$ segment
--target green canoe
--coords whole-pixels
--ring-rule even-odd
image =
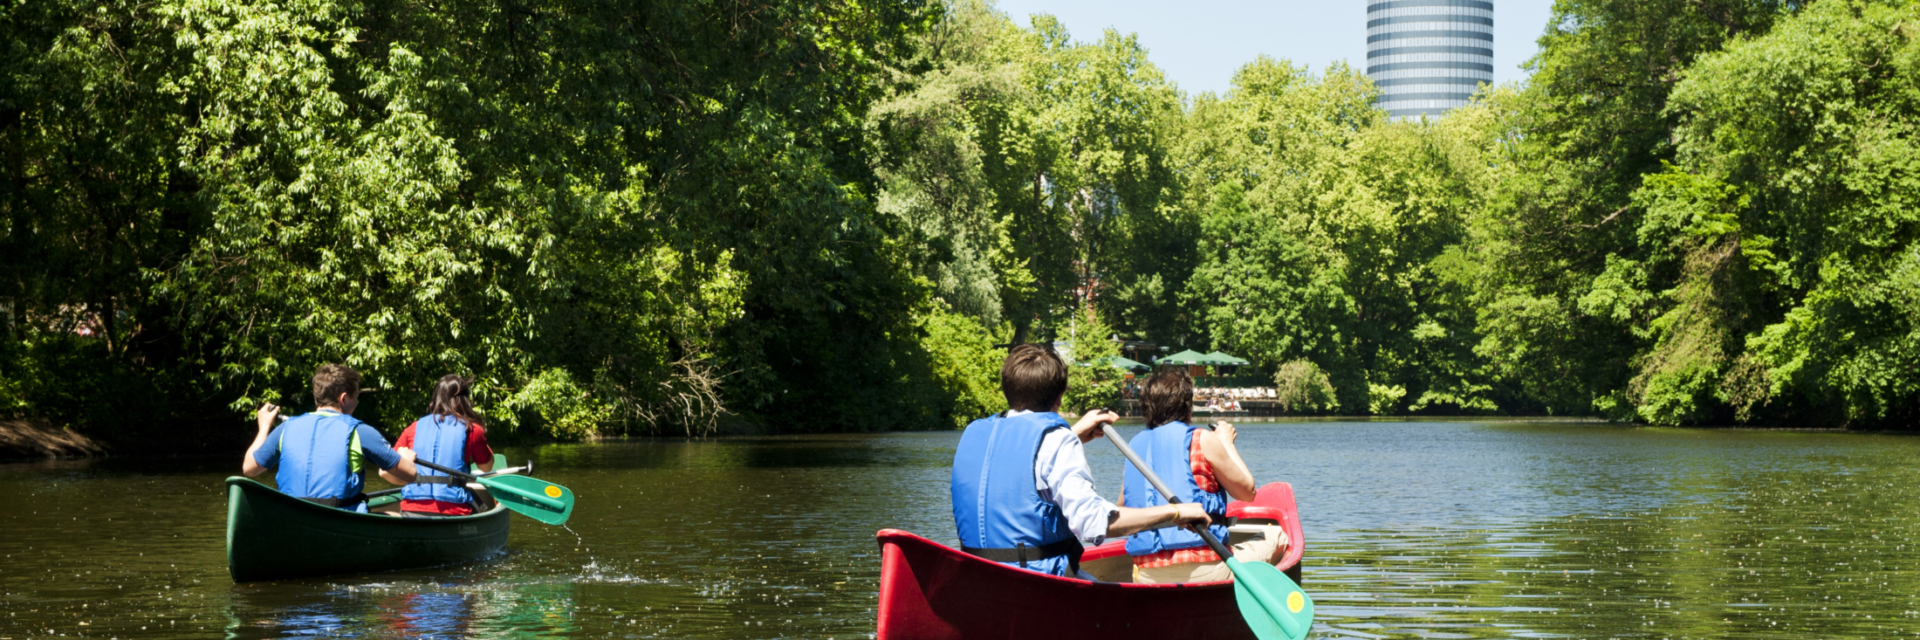
[[[491,507],[475,515],[439,518],[401,518],[380,513],[362,514],[302,501],[247,478],[230,476],[227,544],[230,575],[236,583],[338,574],[375,572],[432,566],[482,559],[501,552],[508,540],[509,514],[506,508],[481,495],[482,503]]]

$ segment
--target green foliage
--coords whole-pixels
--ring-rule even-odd
[[[1483,193],[1484,212],[1474,217],[1471,243],[1464,246],[1480,272],[1470,303],[1478,309],[1476,353],[1485,359],[1502,409],[1563,414],[1601,413],[1610,417],[1689,421],[1710,415],[1683,407],[1697,385],[1684,384],[1698,365],[1710,367],[1715,340],[1697,319],[1712,315],[1687,312],[1667,319],[1665,330],[1651,326],[1663,313],[1660,291],[1670,288],[1685,261],[1651,255],[1640,228],[1650,200],[1638,195],[1644,176],[1660,174],[1675,157],[1674,130],[1684,115],[1670,106],[1670,97],[1696,60],[1730,42],[1764,33],[1799,3],[1767,0],[1559,0],[1531,67],[1533,75],[1522,89],[1489,100],[1497,147],[1491,158],[1502,167]],[[1636,406],[1652,392],[1663,408],[1643,415]]]
[[[447,371],[475,375],[481,410],[501,438],[579,438],[606,433],[706,435],[727,419],[800,432],[957,426],[999,408],[997,342],[1070,342],[1069,412],[1111,404],[1121,375],[1095,362],[1115,354],[1111,336],[1237,353],[1274,372],[1288,412],[1587,414],[1666,425],[1738,422],[1900,425],[1920,418],[1920,180],[1914,5],[1856,0],[1557,0],[1527,82],[1494,88],[1437,121],[1388,121],[1367,77],[1342,63],[1315,72],[1264,56],[1242,67],[1226,95],[1185,96],[1166,79],[1134,37],[1110,31],[1083,42],[1046,14],[1020,25],[982,0],[869,5],[792,0],[414,5],[379,0],[52,2],[0,8],[0,414],[50,419],[123,443],[164,442],[192,429],[221,430],[260,400],[303,405],[307,376],[320,362],[345,361],[368,375],[363,417],[394,426],[423,411],[431,380]]]
[[[555,368],[546,370],[534,376],[512,395],[498,402],[500,408],[508,412],[533,414],[528,416],[517,416],[520,422],[542,423],[550,434],[563,438],[579,438],[593,434],[598,426],[600,417],[608,411],[592,394],[579,387],[565,370]]]
[[[1386,385],[1374,383],[1369,383],[1368,390],[1368,401],[1369,413],[1377,415],[1396,413],[1401,402],[1408,392],[1404,387],[1397,385]]]
[[[1750,414],[1758,406],[1767,418],[1905,425],[1920,416],[1920,384],[1912,374],[1920,360],[1920,300],[1914,297],[1920,221],[1914,206],[1920,187],[1912,178],[1920,162],[1914,87],[1920,84],[1920,46],[1912,27],[1920,13],[1911,3],[1815,2],[1763,36],[1732,42],[1725,50],[1702,58],[1674,90],[1671,109],[1682,117],[1677,165],[1659,182],[1649,181],[1647,199],[1671,210],[1642,224],[1644,243],[1681,266],[1665,319],[1688,308],[1705,307],[1705,323],[1724,336],[1713,364],[1691,388],[1701,407]]]
[[[921,343],[931,362],[931,374],[936,385],[952,394],[951,404],[943,409],[955,428],[963,427],[973,420],[1004,410],[1006,402],[999,386],[999,372],[1006,351],[995,349],[995,335],[971,317],[943,310],[933,310],[919,317],[924,333]]]
[[[155,419],[201,424],[208,404],[240,410],[262,399],[302,404],[306,377],[320,362],[347,361],[381,389],[361,412],[377,423],[395,424],[422,412],[431,379],[449,371],[475,374],[483,410],[502,432],[560,437],[707,426],[725,409],[763,418],[862,403],[841,393],[833,361],[862,372],[913,359],[911,303],[921,290],[893,261],[894,241],[868,199],[872,177],[861,158],[864,107],[879,95],[881,62],[906,52],[933,12],[910,3],[870,7],[796,2],[647,4],[552,0],[517,7],[313,0],[289,4],[171,0],[112,8],[65,1],[19,6],[0,14],[6,45],[0,143],[7,161],[1,295],[27,342],[66,331],[75,315],[97,325],[103,368],[166,380],[171,403]],[[81,402],[113,406],[122,402],[109,392]],[[118,423],[73,417],[91,428],[119,429]],[[46,402],[20,411],[60,412]]]
[[[1201,258],[1186,292],[1216,344],[1240,351],[1265,366],[1305,357],[1326,367],[1343,405],[1396,413],[1409,407],[1398,398],[1377,402],[1371,388],[1398,389],[1421,409],[1486,407],[1490,384],[1472,352],[1475,319],[1463,304],[1475,283],[1457,257],[1483,184],[1497,177],[1488,167],[1493,124],[1485,108],[1460,110],[1441,123],[1389,122],[1371,105],[1374,93],[1366,78],[1338,64],[1319,77],[1285,63],[1262,59],[1240,70],[1234,90],[1224,100],[1204,95],[1195,104],[1192,119],[1203,124],[1189,160],[1196,169],[1188,197],[1203,212]]]
[[[1164,283],[1184,281],[1192,250],[1193,219],[1169,204],[1178,187],[1164,133],[1182,121],[1180,97],[1133,38],[1107,30],[1097,42],[1075,43],[1061,22],[1042,13],[1025,30],[984,4],[963,0],[949,5],[943,20],[921,40],[921,55],[901,67],[925,71],[903,73],[870,117],[876,173],[882,178],[879,209],[900,219],[919,249],[907,257],[916,273],[934,283],[935,296],[989,325],[1010,321],[1016,342],[1045,341],[1076,322],[1071,318],[1088,300],[1083,284],[1112,281],[1128,293],[1116,297],[1133,333],[1190,331],[1168,311],[1177,308]]]
[[[1284,363],[1278,367],[1274,380],[1276,388],[1276,402],[1284,413],[1320,413],[1337,411],[1340,407],[1337,394],[1326,373],[1311,360],[1299,359]]]
[[[1118,348],[1111,339],[1113,331],[1101,318],[1095,307],[1089,305],[1072,317],[1073,323],[1066,332],[1070,339],[1069,385],[1062,401],[1062,411],[1075,414],[1097,409],[1109,409],[1118,405],[1125,376],[1122,370],[1110,365],[1111,360],[1119,356]]]

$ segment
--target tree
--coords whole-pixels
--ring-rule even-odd
[[[1558,0],[1538,53],[1528,64],[1533,73],[1524,90],[1496,101],[1503,152],[1495,161],[1508,167],[1487,198],[1484,216],[1476,216],[1473,255],[1481,281],[1471,303],[1479,309],[1477,353],[1490,361],[1497,376],[1517,386],[1524,401],[1509,409],[1560,414],[1598,412],[1621,419],[1635,415],[1638,395],[1632,392],[1640,355],[1650,346],[1649,313],[1637,288],[1620,286],[1639,276],[1622,271],[1647,259],[1636,232],[1647,210],[1634,196],[1645,175],[1657,173],[1674,158],[1673,134],[1679,114],[1668,108],[1669,97],[1695,60],[1734,39],[1762,33],[1799,3],[1768,0]]]
[[[1673,92],[1670,111],[1679,119],[1677,161],[1665,171],[1648,177],[1636,197],[1647,212],[1637,230],[1645,261],[1616,270],[1644,280],[1652,348],[1638,360],[1642,418],[1652,422],[1694,422],[1716,417],[1868,425],[1907,424],[1920,417],[1920,386],[1910,374],[1920,362],[1920,303],[1912,294],[1920,227],[1913,204],[1920,195],[1911,180],[1920,152],[1913,87],[1920,76],[1920,46],[1911,27],[1920,10],[1909,5],[1840,1],[1813,4],[1764,35],[1730,43],[1725,50],[1702,57]]]
[[[862,157],[864,110],[878,95],[878,61],[904,55],[933,12],[912,2],[872,7],[813,2],[683,3],[672,7],[574,0],[514,4],[406,5],[327,0],[273,4],[174,0],[113,8],[54,1],[0,12],[7,44],[0,132],[6,163],[0,290],[13,320],[4,374],[38,377],[9,387],[13,411],[47,414],[87,427],[124,428],[62,407],[95,406],[204,425],[204,411],[270,399],[295,402],[316,363],[346,360],[382,388],[361,412],[388,423],[415,415],[434,376],[450,370],[476,374],[478,398],[504,436],[520,423],[570,438],[589,431],[702,431],[725,409],[758,417],[867,408],[836,390],[871,375],[882,389],[922,374],[893,368],[919,366],[912,312],[925,290],[897,266],[893,231],[873,213],[873,177]],[[926,419],[924,411],[850,416],[863,427]],[[99,389],[77,403],[48,390]],[[99,367],[49,366],[78,359]]]

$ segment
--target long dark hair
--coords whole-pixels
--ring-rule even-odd
[[[469,394],[473,381],[452,373],[438,379],[429,410],[434,417],[451,416],[470,425],[479,422],[472,408]]]
[[[1184,367],[1168,367],[1155,372],[1147,381],[1141,393],[1141,401],[1147,421],[1147,428],[1153,428],[1173,421],[1192,422],[1193,382]]]

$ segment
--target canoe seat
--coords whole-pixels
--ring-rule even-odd
[[[1253,504],[1244,502],[1232,502],[1224,514],[1240,523],[1255,524],[1278,524],[1284,519],[1284,512],[1278,508]]]

